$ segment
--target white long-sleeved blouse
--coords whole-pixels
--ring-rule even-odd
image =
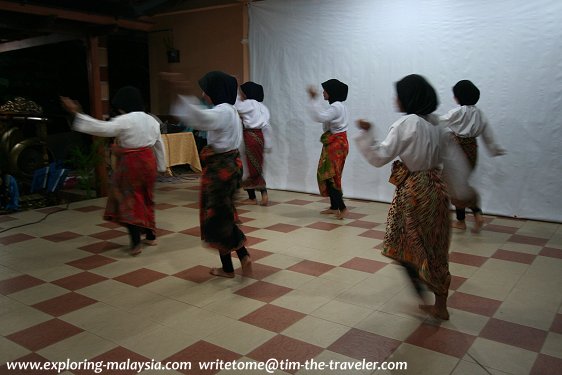
[[[473,194],[473,190],[467,183],[470,171],[466,158],[457,144],[451,139],[451,135],[448,129],[436,125],[417,115],[412,114],[403,116],[392,124],[385,139],[381,141],[375,140],[373,127],[368,131],[361,131],[355,140],[359,150],[369,163],[379,168],[399,157],[411,172],[440,168],[444,170],[451,195],[459,199],[466,199]]]
[[[101,137],[116,137],[120,146],[124,148],[133,148],[152,147],[156,156],[157,164],[157,170],[165,173],[167,166],[163,143],[161,138],[159,122],[150,115],[144,112],[131,112],[113,118],[108,121],[99,120],[85,114],[78,113],[75,118],[73,124],[74,130],[88,134]]]
[[[196,97],[180,95],[171,108],[171,114],[186,122],[191,127],[195,129],[207,131],[207,144],[213,147],[215,152],[220,153],[234,150],[239,148],[242,140],[242,124],[238,113],[235,107],[227,103],[220,104],[211,108],[203,107]]]
[[[505,150],[496,143],[489,123],[483,112],[478,107],[471,105],[467,106],[462,106],[452,109],[445,115],[440,116],[439,119],[441,124],[447,126],[459,137],[477,137],[481,135],[488,150],[491,155],[495,156],[504,154]]]
[[[272,132],[270,122],[270,113],[268,108],[264,104],[253,99],[249,99],[241,100],[238,96],[235,106],[240,116],[244,129],[261,129],[264,136],[264,149],[271,149],[272,139]]]
[[[310,99],[306,108],[309,114],[314,121],[322,123],[324,132],[329,131],[333,134],[347,131],[349,123],[349,116],[347,108],[342,102],[337,101],[333,103],[328,107],[324,107],[320,101],[315,99]]]

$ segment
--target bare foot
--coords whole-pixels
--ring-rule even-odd
[[[242,272],[244,276],[251,276],[253,273],[252,262],[250,256],[246,256],[241,260]]]
[[[452,227],[457,229],[464,230],[462,231],[466,230],[466,223],[463,221],[455,221],[454,223],[453,221]]]
[[[135,256],[140,255],[142,251],[141,246],[140,244],[130,249],[130,255]]]
[[[158,244],[156,239],[151,240],[147,239],[146,239],[142,242],[145,242],[143,243],[149,246],[156,246]]]
[[[433,317],[437,319],[444,320],[449,320],[449,314],[447,309],[446,308],[442,309],[438,309],[436,306],[432,305],[421,305],[420,303],[419,307],[420,309]]]
[[[481,230],[484,224],[484,219],[483,219],[481,214],[475,214],[475,224],[472,230],[470,231],[473,233],[479,233]]]
[[[240,204],[258,204],[258,200],[256,199],[245,199],[242,201],[240,201]]]
[[[338,212],[338,210],[336,210],[328,208],[329,209],[324,210],[319,213],[323,214],[334,214]]]
[[[348,211],[347,209],[342,209],[344,210],[337,210],[336,214],[335,215],[336,219],[341,220],[343,220],[345,217]]]
[[[223,270],[219,268],[211,268],[209,272],[211,274],[215,276],[223,277],[228,278],[234,278],[235,275],[233,271],[231,274],[230,272],[226,272]]]
[[[261,196],[262,199],[261,200],[260,205],[263,206],[267,206],[268,204],[268,194],[266,193],[262,193]]]

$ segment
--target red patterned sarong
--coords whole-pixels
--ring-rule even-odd
[[[475,137],[460,137],[455,135],[454,138],[455,140],[460,146],[466,156],[472,170],[476,167],[478,151],[477,141]]]
[[[112,175],[104,217],[105,220],[116,222],[123,225],[130,224],[144,228],[155,230],[154,196],[154,187],[157,175],[156,159],[152,148],[147,147],[132,149],[124,148],[114,145],[112,151],[115,158],[115,168]]]
[[[446,187],[441,178],[441,172],[436,169],[423,171],[411,172],[400,162],[395,162],[391,181],[397,185],[394,197],[389,210],[382,254],[399,262],[410,264],[418,273],[421,280],[425,282],[432,291],[440,295],[447,293],[450,274],[448,263],[448,254],[451,229],[447,193]]]
[[[264,148],[264,137],[261,129],[244,129],[243,133],[248,171],[248,176],[242,183],[242,187],[245,189],[255,189],[262,190],[266,188],[266,182],[263,176]]]
[[[234,203],[237,190],[240,186],[242,175],[242,164],[238,150],[221,153],[215,153],[210,146],[205,146],[201,153],[202,174],[201,181],[200,206],[200,218],[201,238],[211,247],[218,249],[222,256],[243,247],[247,239],[236,223],[237,215]]]
[[[321,141],[323,145],[321,154],[318,165],[317,174],[317,179],[319,187],[320,195],[325,197],[330,195],[328,193],[327,182],[332,181],[333,187],[341,192],[342,190],[341,180],[345,162],[349,149],[349,147],[346,132],[344,132],[333,134],[328,131],[322,134],[320,141]]]

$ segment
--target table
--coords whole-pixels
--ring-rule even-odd
[[[192,132],[180,132],[182,133],[162,134],[162,138],[166,155],[169,172],[171,166],[185,164],[189,164],[193,171],[199,173],[202,171],[198,152],[194,137]]]

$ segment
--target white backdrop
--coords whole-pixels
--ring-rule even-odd
[[[461,79],[470,79],[482,90],[479,105],[489,119],[498,143],[509,151],[506,156],[491,159],[481,141],[478,167],[475,172],[473,184],[481,194],[484,213],[516,217],[562,222],[562,150],[562,0],[495,0],[265,0],[250,4],[250,30],[249,41],[252,80],[264,86],[266,104],[271,111],[274,134],[274,149],[266,158],[266,180],[270,188],[317,193],[316,168],[321,148],[321,125],[310,120],[305,111],[306,87],[311,84],[321,89],[320,82],[336,77],[349,85],[348,106],[352,119],[365,118],[374,122],[381,138],[385,136],[391,123],[401,115],[394,108],[394,83],[407,74],[417,73],[425,76],[437,90],[441,103],[436,113],[444,113],[455,106],[450,88]],[[390,165],[378,169],[368,164],[359,153],[353,140],[358,131],[354,122],[349,131],[350,149],[343,176],[344,196],[387,202],[392,199],[393,187],[388,181]]]

